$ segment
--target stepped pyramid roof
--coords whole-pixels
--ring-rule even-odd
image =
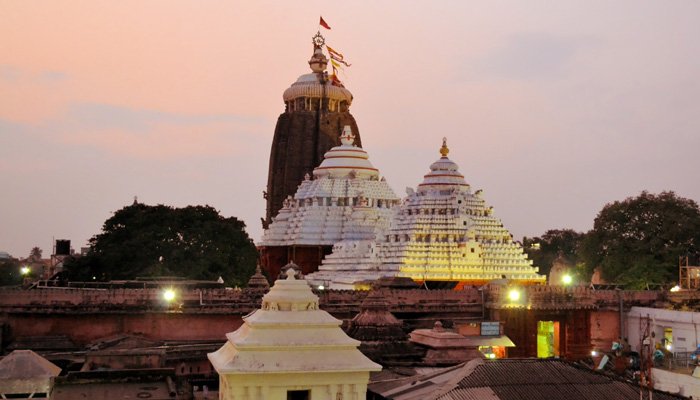
[[[378,231],[387,228],[392,206],[398,204],[399,199],[369,160],[367,152],[353,144],[355,137],[349,126],[345,126],[341,138],[341,145],[334,147],[325,153],[323,162],[313,171],[313,179],[308,174],[298,188],[294,196],[287,198],[278,214],[263,235],[261,246],[318,245],[333,245],[343,240],[374,240]]]
[[[278,279],[270,290],[263,298],[261,309],[243,318],[244,324],[237,330],[226,335],[228,340],[222,348],[207,355],[219,374],[260,373],[346,372],[355,371],[381,371],[381,366],[371,361],[358,350],[360,342],[347,336],[340,327],[341,321],[333,317],[325,311],[319,309],[317,296],[313,294],[307,281],[295,277],[297,271],[291,268],[286,271],[286,279]]]
[[[314,283],[320,282],[327,287],[343,288],[358,287],[358,283],[387,276],[409,277],[417,281],[444,281],[480,284],[497,279],[505,278],[525,283],[543,283],[546,277],[538,274],[519,243],[513,241],[512,236],[499,219],[494,216],[493,208],[483,200],[481,190],[473,192],[454,162],[447,157],[449,150],[444,138],[440,158],[430,166],[430,171],[418,186],[416,191],[408,189],[408,195],[396,209],[392,216],[389,229],[380,234],[377,241],[359,246],[348,246],[342,243],[335,246],[333,253],[326,257],[318,272],[306,277]]]

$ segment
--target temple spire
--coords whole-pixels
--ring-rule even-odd
[[[322,49],[325,43],[325,38],[318,31],[317,34],[312,37],[312,42],[314,46],[314,53],[309,61],[309,65],[311,69],[314,73],[323,73],[326,69],[328,60],[324,53]]]
[[[449,148],[447,147],[446,138],[447,137],[443,137],[443,141],[442,146],[440,150],[440,155],[441,153],[442,157],[447,157],[447,156],[449,153]]]

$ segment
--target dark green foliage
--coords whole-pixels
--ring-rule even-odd
[[[35,260],[41,260],[42,258],[43,251],[41,248],[37,247],[33,247],[30,251],[30,253],[29,258]]]
[[[23,278],[20,272],[21,265],[17,259],[7,259],[5,260],[0,260],[0,286],[17,286],[22,284]]]
[[[578,250],[586,234],[569,229],[554,229],[546,231],[541,237],[524,238],[523,243],[526,252],[531,260],[533,260],[533,265],[539,267],[539,273],[547,275],[551,269],[553,261],[561,254],[567,261],[573,265],[577,264],[579,260]],[[539,244],[539,248],[536,247],[535,244]]]
[[[673,283],[677,281],[679,256],[696,253],[700,244],[700,209],[695,201],[677,196],[674,192],[663,192],[657,195],[644,191],[639,196],[607,204],[596,217],[593,230],[588,233],[581,250],[581,254],[590,272],[597,266],[601,267],[603,278],[609,282],[624,283],[631,288],[642,288],[651,283]]]
[[[207,206],[190,206],[183,208],[175,208],[163,205],[152,206],[136,203],[118,211],[104,223],[102,232],[90,239],[90,252],[85,256],[71,260],[67,263],[68,279],[76,280],[100,280],[131,279],[148,276],[175,276],[193,279],[215,280],[221,275],[227,285],[245,285],[249,277],[254,273],[257,255],[254,244],[245,231],[245,224],[234,217],[224,218],[214,208]]]

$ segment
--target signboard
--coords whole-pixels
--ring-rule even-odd
[[[483,321],[485,322],[481,322],[481,336],[500,336],[500,322],[496,321],[490,322]]]

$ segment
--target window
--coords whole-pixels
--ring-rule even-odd
[[[287,400],[310,400],[310,390],[289,390],[291,391],[287,391]]]

